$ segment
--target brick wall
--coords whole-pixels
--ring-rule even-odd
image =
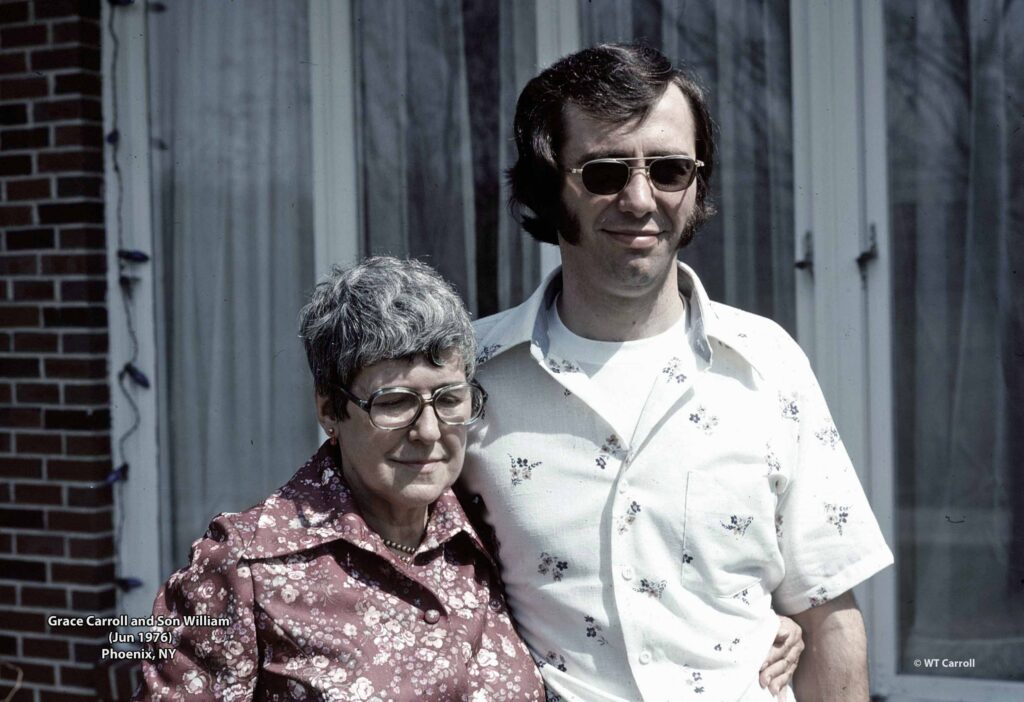
[[[50,630],[47,615],[113,614],[115,604],[111,487],[95,487],[111,469],[110,447],[105,233],[104,228],[99,1],[45,0],[14,2],[0,1],[0,289],[0,662],[16,665],[24,676],[15,700],[95,700],[94,671],[102,638],[97,631]],[[17,673],[9,665],[0,666],[0,699],[7,697]]]

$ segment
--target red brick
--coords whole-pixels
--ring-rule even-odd
[[[12,347],[11,338],[12,340],[11,334],[7,332],[0,332],[0,352],[9,352]],[[6,286],[7,281],[0,281],[0,289]],[[4,400],[0,400],[1,403]]]
[[[32,208],[24,206],[0,206],[0,226],[8,227],[29,225],[33,223]]]
[[[54,298],[54,285],[52,281],[14,281],[13,294],[14,301],[52,301]]]
[[[35,378],[39,377],[39,359],[26,357],[6,357],[0,357],[0,376],[7,378]]]
[[[70,646],[68,641],[48,638],[38,638],[24,637],[22,641],[23,656],[35,658],[43,658],[59,660],[67,660],[70,656]]]
[[[100,611],[112,609],[116,604],[116,592],[112,589],[95,592],[91,591],[72,591],[72,607],[77,611]]]
[[[60,231],[60,249],[105,249],[105,231],[101,228],[80,227],[76,228],[65,228]]]
[[[73,644],[73,657],[76,662],[85,663],[93,663],[100,659],[102,644],[75,642]]]
[[[45,607],[63,609],[67,607],[67,591],[62,588],[40,587],[26,587],[21,588],[21,605],[29,607]]]
[[[44,527],[44,514],[42,510],[34,509],[12,509],[4,508],[0,510],[0,526],[16,529],[38,529]]]
[[[106,378],[107,374],[106,358],[83,359],[79,358],[49,358],[44,361],[45,374],[47,378],[92,379]]]
[[[27,55],[23,52],[11,52],[7,53],[0,53],[0,74],[10,74],[23,73],[27,72]]]
[[[0,256],[0,275],[35,275],[39,273],[38,257],[34,255],[13,255],[11,256]]]
[[[92,482],[103,481],[111,470],[112,465],[110,459],[100,460],[79,460],[57,459],[47,459],[47,479],[52,480]]]
[[[44,152],[37,155],[37,173],[63,173],[80,171],[85,172],[103,172],[102,152],[86,150],[79,151]]]
[[[6,328],[25,327],[39,327],[39,308],[34,306],[25,306],[0,306],[0,327]]]
[[[107,333],[82,334],[68,333],[63,335],[63,343],[62,348],[63,352],[68,354],[79,353],[105,353],[109,348],[109,341]]]
[[[68,435],[65,440],[67,449],[67,454],[71,456],[109,456],[111,447],[109,435]]]
[[[60,434],[38,433],[18,433],[15,437],[16,450],[20,453],[55,454],[60,454],[62,451],[62,440]]]
[[[92,279],[90,280],[77,280],[65,281],[61,283],[61,299],[66,302],[81,302],[85,301],[100,302],[104,301],[106,297],[106,279]]]
[[[17,592],[13,586],[9,585],[0,585],[0,604],[7,605],[11,605],[16,604]],[[10,536],[5,534],[6,535],[0,535],[0,540],[4,540],[6,542],[10,542]],[[2,644],[0,644],[0,655],[3,655],[4,650]]]
[[[47,665],[30,663],[19,661],[17,665],[21,671],[23,682],[28,683],[37,683],[53,685],[55,681],[54,671],[53,667]],[[4,678],[9,680],[17,677],[16,673],[12,671],[8,667],[0,668],[0,678]]]
[[[86,533],[109,532],[113,529],[112,513],[109,509],[95,512],[67,512],[55,510],[49,511],[47,515],[47,525],[50,530],[59,530],[77,533]],[[94,582],[90,580],[74,581],[89,584],[99,584],[112,581],[113,572],[106,581]],[[53,574],[54,581],[58,581],[57,575]]]
[[[44,326],[49,327],[107,327],[107,312],[105,307],[66,307],[54,308],[48,307],[43,309]]]
[[[14,24],[28,21],[29,17],[28,8],[28,2],[9,2],[4,4],[0,4],[0,24]]]
[[[72,223],[76,224],[87,223],[103,223],[104,213],[103,203],[98,202],[78,202],[78,203],[43,205],[38,205],[39,222],[45,224]]]
[[[34,76],[26,78],[11,78],[0,81],[0,93],[4,94],[4,99],[12,99],[35,98],[47,96],[49,91],[47,78],[43,77]]]
[[[94,46],[100,46],[100,30],[97,22],[83,19],[69,22],[58,23],[53,25],[53,44],[68,43],[77,43]]]
[[[47,275],[100,275],[106,273],[106,254],[60,254],[58,255],[43,255],[42,260],[42,274]]]
[[[16,536],[16,546],[18,554],[27,555],[40,555],[63,556],[65,552],[64,537],[52,535],[25,534]],[[58,505],[60,500],[60,488],[56,486],[29,486],[40,488],[56,488]],[[27,499],[32,502],[43,502],[43,500],[33,499],[29,496]],[[51,499],[48,503],[53,503]]]
[[[0,462],[0,477],[11,478],[15,477],[22,478],[42,478],[42,460],[34,458],[20,458],[4,457]]]
[[[79,668],[68,666],[60,666],[59,670],[60,672],[59,678],[61,686],[83,687],[94,687],[95,683],[95,671],[93,667],[87,667]]]
[[[80,73],[71,73],[57,74],[55,82],[55,94],[79,94],[99,97],[101,94],[101,81],[99,75],[92,73],[78,72]]]
[[[40,582],[45,581],[47,576],[45,563],[38,561],[22,560],[18,559],[0,558],[0,571],[5,579],[19,580]]]
[[[0,503],[12,503],[12,491],[11,484],[7,482],[0,482]],[[5,537],[8,535],[0,535],[0,536]]]
[[[13,181],[6,182],[6,196],[9,201],[49,199],[51,195],[51,181],[47,178],[36,179]]]
[[[36,122],[47,122],[82,119],[97,122],[102,120],[100,101],[95,98],[80,97],[82,98],[71,98],[42,102],[38,101],[33,104],[33,117]]]
[[[81,564],[51,563],[51,576],[53,582],[63,582],[87,585],[101,585],[111,583],[114,578],[114,567],[112,563],[96,564]],[[74,608],[74,594],[73,592],[72,596]]]
[[[44,689],[39,691],[39,702],[93,702],[97,699],[95,695],[91,693],[76,694],[66,690],[54,691]],[[10,702],[20,702],[16,698]]]
[[[110,425],[109,409],[81,410],[69,410],[45,409],[44,426],[48,429],[91,430],[100,430],[109,429]]]
[[[59,404],[59,386],[52,384],[44,384],[38,383],[28,384],[22,383],[17,386],[17,398],[19,403],[26,404]]]
[[[0,105],[0,125],[18,125],[27,123],[28,119],[27,104],[10,104],[8,105]]]
[[[84,69],[96,71],[100,71],[100,53],[97,48],[77,47],[68,47],[55,49],[44,49],[32,51],[30,60],[32,70],[39,71],[54,69]]]
[[[26,155],[10,155],[6,156],[0,156],[0,176],[24,176],[33,174],[32,160],[30,156]]]
[[[34,333],[17,333],[14,337],[14,347],[16,351],[23,352],[54,352],[58,351],[58,337],[56,334]]]
[[[58,179],[58,196],[62,198],[84,197],[87,198],[98,198],[102,197],[103,191],[103,179],[100,177],[67,177]]]
[[[72,558],[82,558],[101,559],[112,558],[114,555],[114,543],[112,537],[108,536],[93,538],[73,538],[69,539],[69,553]],[[72,490],[80,490],[77,488],[72,488]],[[88,490],[88,488],[82,488],[82,490]],[[110,493],[106,497],[111,498]]]
[[[4,407],[0,409],[0,426],[19,428],[36,428],[40,426],[41,414],[41,410],[34,408],[18,408]]]
[[[50,146],[50,127],[36,127],[25,129],[10,129],[0,132],[0,150],[22,150],[43,148]],[[14,96],[4,93],[5,99]],[[45,79],[40,79],[45,85]]]
[[[99,0],[47,0],[43,3],[36,3],[35,10],[36,19],[72,16],[99,17]]]
[[[52,249],[54,245],[54,230],[51,228],[32,228],[34,229],[12,230],[7,232],[6,239],[7,250],[48,249]],[[48,182],[46,179],[41,182]]]
[[[74,124],[57,126],[55,133],[55,145],[60,146],[68,146],[73,145],[88,146],[102,150],[104,137],[101,125]]]
[[[112,488],[106,484],[102,486],[79,488],[69,487],[67,505],[73,507],[108,507],[112,505],[113,501],[113,497]]]
[[[0,452],[5,453],[10,451],[11,443],[11,434],[6,432],[0,432]],[[1,401],[10,403],[11,391],[10,385],[0,385],[0,396],[6,397]]]
[[[7,48],[11,48],[24,46],[43,45],[47,44],[48,34],[46,24],[34,24],[0,29],[0,46]]]
[[[0,634],[0,656],[16,657],[18,648],[18,641],[16,637]],[[0,685],[0,694],[8,695],[12,689],[8,686]],[[23,696],[19,699],[32,701],[31,691],[28,691],[28,697]],[[10,586],[4,586],[3,592],[6,593]],[[11,603],[1,600],[6,605]],[[5,702],[9,699],[4,697]]]
[[[70,405],[100,405],[107,404],[110,399],[109,386],[106,383],[102,384],[78,385],[64,385],[64,403]]]

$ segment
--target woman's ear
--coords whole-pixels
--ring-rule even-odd
[[[334,415],[331,399],[318,393],[314,392],[315,402],[318,422],[320,423],[332,444],[336,444],[339,431],[338,424],[340,423]]]

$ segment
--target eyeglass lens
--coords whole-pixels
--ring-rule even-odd
[[[401,428],[411,425],[417,418],[424,400],[417,392],[395,389],[379,394],[373,398],[370,408],[370,418],[373,423],[382,428]],[[455,425],[466,424],[480,417],[483,406],[483,395],[478,387],[471,385],[462,385],[444,389],[434,395],[431,404],[438,419],[445,423]]]
[[[629,180],[631,169],[624,161],[591,161],[583,165],[581,175],[584,187],[593,194],[604,195],[616,194],[624,188]],[[693,159],[686,157],[668,157],[654,159],[649,166],[650,178],[655,187],[662,191],[675,192],[686,189],[693,181],[696,171],[696,164]]]

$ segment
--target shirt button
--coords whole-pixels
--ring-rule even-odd
[[[432,625],[437,623],[440,619],[440,614],[438,610],[432,609],[428,609],[424,614],[424,621],[427,623]]]
[[[634,572],[633,568],[629,566],[622,567],[621,574],[624,580],[631,580],[634,576]]]
[[[645,665],[650,663],[652,659],[652,654],[647,650],[643,650],[639,655],[638,659],[640,664]]]
[[[499,599],[495,598],[490,600],[489,606],[492,612],[499,613],[503,610],[502,603]]]
[[[622,481],[619,485],[618,489],[618,493],[620,494],[624,494],[627,492],[628,488],[628,484],[626,481]]]

